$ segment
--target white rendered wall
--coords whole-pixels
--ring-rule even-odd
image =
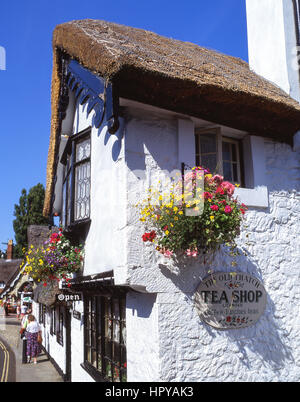
[[[91,189],[90,212],[91,226],[86,241],[85,252],[84,275],[90,275],[111,270],[115,270],[115,275],[123,275],[124,271],[125,257],[124,243],[125,217],[125,181],[123,176],[124,172],[123,128],[122,121],[119,131],[114,135],[109,134],[106,126],[96,129],[92,124],[93,112],[87,117],[86,106],[77,105],[75,115],[73,133],[78,133],[92,125],[91,140]],[[121,278],[120,281],[126,281]]]
[[[248,43],[248,52],[250,68],[260,75],[282,88],[285,92],[289,94],[296,100],[300,101],[299,80],[299,65],[297,64],[296,47],[296,40],[294,14],[292,0],[246,0]]]
[[[132,292],[128,292],[126,298],[126,323],[127,339],[126,343],[127,357],[127,382],[136,382],[140,381],[155,382],[160,380],[160,366],[159,345],[158,306],[156,302],[156,294],[151,294]]]
[[[56,339],[56,335],[50,335],[50,325],[51,319],[48,308],[45,315],[45,326],[42,324],[40,324],[42,330],[43,346],[47,352],[54,360],[60,369],[62,373],[66,374],[66,355],[65,346],[59,344]],[[34,301],[32,305],[33,309],[33,314],[38,322],[39,312],[39,304]],[[66,339],[66,329],[64,326],[63,334],[64,344]],[[65,323],[65,318],[64,321]]]
[[[79,320],[74,318],[72,314],[73,310],[71,310],[71,382],[94,382],[93,378],[84,370],[81,366],[84,360],[84,330],[83,301],[80,302],[73,302],[73,309],[81,313],[81,319]]]
[[[143,229],[136,209],[128,203],[127,218],[127,257],[129,273],[129,284],[143,287],[150,293],[157,294],[153,308],[153,313],[149,312],[149,321],[139,326],[139,317],[131,314],[127,335],[128,339],[138,339],[136,348],[128,347],[128,367],[131,381],[148,381],[147,375],[143,376],[142,363],[146,369],[158,349],[157,365],[153,371],[159,370],[159,380],[166,381],[300,381],[300,375],[300,329],[299,306],[300,292],[299,277],[300,255],[299,245],[300,225],[300,195],[299,155],[289,146],[260,138],[261,152],[266,162],[258,167],[263,170],[258,178],[269,190],[269,203],[267,208],[250,208],[246,220],[249,228],[243,231],[239,239],[239,247],[247,252],[249,256],[239,256],[235,270],[245,272],[257,277],[264,283],[268,296],[266,311],[253,327],[231,331],[218,331],[200,321],[194,306],[193,297],[196,288],[209,269],[232,272],[231,260],[221,251],[212,263],[185,259],[176,263],[153,250],[153,246],[142,242]],[[128,110],[125,138],[128,196],[139,191],[149,182],[150,172],[157,178],[162,168],[172,170],[180,166],[178,147],[178,122],[176,118],[147,114],[139,110]],[[145,169],[144,179],[134,175],[132,169]],[[136,307],[143,310],[143,296],[136,300]],[[144,298],[145,309],[149,301]],[[153,323],[157,316],[157,326]]]

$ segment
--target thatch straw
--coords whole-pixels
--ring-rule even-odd
[[[95,73],[114,82],[120,96],[188,115],[201,118],[259,135],[276,138],[281,141],[291,142],[292,135],[300,128],[300,105],[279,88],[251,71],[247,63],[239,59],[189,43],[167,38],[148,31],[97,20],[80,20],[66,23],[56,27],[53,37],[54,55],[59,48]],[[50,195],[53,189],[54,150],[57,139],[57,99],[59,83],[56,72],[53,76],[52,97],[52,123],[48,165],[46,199],[44,212],[48,214],[50,210]],[[54,71],[56,62],[54,59]]]

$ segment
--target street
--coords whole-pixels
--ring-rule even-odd
[[[5,342],[0,338],[0,382],[14,382],[15,380],[15,358],[14,354]]]
[[[22,364],[23,341],[20,338],[19,329],[20,331],[20,321],[17,319],[16,314],[10,314],[6,318],[2,308],[0,306],[0,382],[63,382],[62,378],[58,373],[52,364],[44,351],[38,356],[38,364]]]
[[[7,333],[7,328],[11,327],[11,324],[15,325],[15,315],[11,315],[7,317],[3,316],[2,311],[0,313],[0,382],[14,382],[16,375],[15,356],[12,350],[5,339],[4,340],[3,334]]]

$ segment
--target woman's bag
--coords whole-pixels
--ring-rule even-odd
[[[38,343],[42,344],[42,340],[43,342],[41,334],[39,332],[38,335],[37,339]]]

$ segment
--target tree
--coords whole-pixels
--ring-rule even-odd
[[[27,239],[27,227],[30,225],[52,225],[52,220],[43,216],[43,206],[45,194],[44,186],[39,182],[37,185],[31,188],[27,194],[26,189],[22,189],[21,196],[19,200],[19,204],[15,204],[14,209],[14,215],[16,218],[13,222],[13,228],[14,228],[16,244],[14,248],[14,258],[22,258],[24,254],[23,249],[24,247],[27,251],[28,244]]]

